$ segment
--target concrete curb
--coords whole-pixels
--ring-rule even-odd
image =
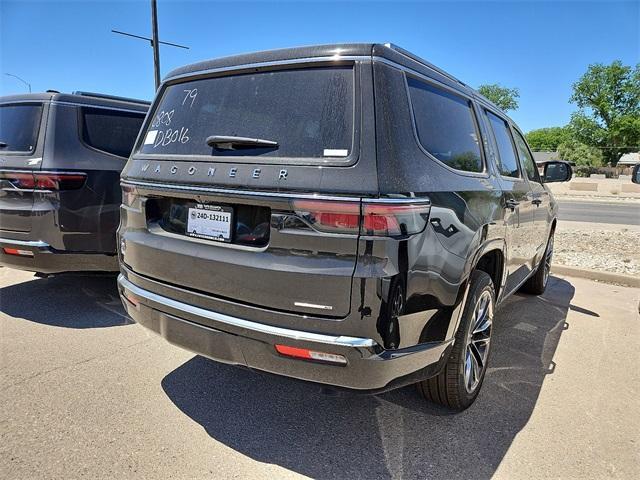
[[[574,202],[603,203],[611,203],[615,204],[622,203],[640,203],[640,197],[623,197],[615,196],[607,197],[603,196],[573,195],[569,195],[558,193],[553,193],[554,197],[557,201],[562,201],[562,200]]]
[[[622,285],[631,287],[640,288],[640,277],[601,271],[567,266],[563,265],[553,264],[550,271],[553,273],[581,278]]]

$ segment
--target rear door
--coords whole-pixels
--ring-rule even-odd
[[[78,233],[73,241],[75,250],[89,250],[110,253],[116,253],[115,232],[119,223],[119,212],[121,201],[120,175],[132,150],[145,117],[146,113],[123,109],[89,106],[76,106],[79,129],[75,133],[75,147],[73,168],[82,170],[87,175],[86,184],[81,192],[67,192],[68,200],[64,202],[66,208],[60,211],[61,222]]]
[[[121,229],[126,245],[123,255],[124,264],[136,273],[208,295],[269,309],[342,318],[350,312],[351,283],[356,261],[361,194],[377,192],[373,142],[362,148],[361,95],[368,95],[367,110],[373,105],[372,92],[361,93],[359,75],[371,75],[370,62],[364,74],[354,62],[336,62],[304,68],[263,68],[175,83],[164,89],[139,140],[140,145],[123,174],[126,207]]]
[[[31,228],[31,212],[34,201],[34,194],[32,190],[34,185],[33,172],[41,168],[46,127],[48,106],[40,102],[15,102],[17,103],[0,104],[0,230],[6,232],[29,232]]]
[[[529,184],[520,167],[516,148],[509,123],[505,119],[490,111],[485,110],[486,116],[496,144],[498,154],[496,160],[497,168],[503,191],[503,206],[505,210],[505,216],[507,243],[506,267],[507,271],[506,291],[509,292],[518,286],[529,274],[532,268],[532,262],[535,252],[531,242],[535,235],[534,212],[534,206],[531,202],[531,192]]]
[[[517,147],[523,172],[527,178],[530,188],[530,193],[528,199],[531,203],[531,207],[534,212],[534,233],[531,238],[532,243],[532,247],[537,259],[543,254],[546,247],[549,219],[550,199],[547,191],[542,184],[533,156],[522,134],[516,129],[514,129],[514,134]]]

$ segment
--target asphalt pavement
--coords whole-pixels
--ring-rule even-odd
[[[561,221],[576,221],[594,223],[622,224],[633,225],[640,225],[640,203],[619,201],[617,202],[606,202],[570,201],[557,198],[559,206],[558,219]]]
[[[464,413],[454,414],[424,402],[411,386],[379,396],[349,394],[327,395],[318,387],[213,362],[170,345],[128,320],[119,304],[114,277],[84,277],[62,276],[38,279],[29,274],[0,267],[0,479],[66,478],[114,479],[287,478],[441,478],[445,479],[640,478],[640,339],[639,290],[553,276],[543,297],[515,295],[497,312],[490,367],[478,401]]]

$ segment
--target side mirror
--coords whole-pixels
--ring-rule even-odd
[[[637,164],[633,167],[631,180],[633,183],[640,184],[640,164]]]
[[[558,161],[549,161],[544,164],[543,179],[544,183],[559,182],[565,182],[571,180],[572,176],[572,169],[570,165],[566,162]]]

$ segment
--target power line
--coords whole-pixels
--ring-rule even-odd
[[[112,29],[111,32],[140,39],[142,39],[148,41],[152,44],[153,43],[153,39],[151,38],[124,32],[118,30]],[[161,41],[158,42],[158,43],[172,46],[185,49],[189,49],[189,47],[187,46],[182,45],[169,42]]]

